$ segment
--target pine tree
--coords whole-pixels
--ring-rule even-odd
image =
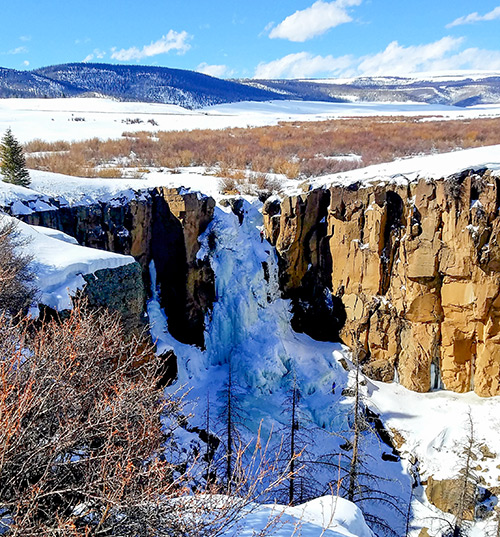
[[[22,147],[13,135],[9,127],[3,137],[0,144],[0,172],[3,177],[2,181],[26,187],[30,184],[30,177],[28,172]]]

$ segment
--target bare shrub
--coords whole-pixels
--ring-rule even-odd
[[[27,153],[40,152],[52,152],[67,151],[70,147],[70,143],[62,140],[53,142],[47,142],[43,140],[39,139],[34,139],[24,145],[24,148]]]
[[[291,179],[295,179],[299,176],[300,172],[300,163],[296,161],[287,160],[278,157],[274,160],[273,165],[273,171],[278,174],[282,174]]]
[[[12,520],[11,535],[92,535],[101,532],[135,536],[141,528],[151,531],[158,523],[158,503],[163,495],[171,496],[179,491],[181,484],[175,474],[175,466],[159,457],[166,437],[161,428],[161,415],[175,416],[181,404],[176,397],[163,396],[156,387],[158,364],[148,346],[137,340],[125,344],[122,328],[116,316],[89,312],[77,307],[65,322],[45,324],[36,332],[28,322],[15,327],[0,317],[1,349],[0,378],[0,513]]]
[[[238,183],[234,177],[230,176],[224,176],[219,179],[219,191],[223,194],[228,194],[226,195],[234,194],[238,194],[239,192],[237,187]]]
[[[430,121],[420,118],[392,117],[342,119],[316,122],[290,122],[272,126],[243,129],[176,131],[150,133],[146,132],[126,133],[118,140],[92,140],[65,145],[60,143],[50,144],[34,141],[26,146],[28,151],[43,151],[43,156],[28,157],[28,167],[63,173],[92,176],[92,170],[115,159],[127,159],[130,165],[140,167],[174,167],[200,165],[214,167],[223,162],[228,168],[268,173],[283,173],[291,178],[343,171],[359,166],[359,162],[337,161],[333,159],[318,159],[317,155],[341,156],[354,153],[361,156],[363,166],[424,153],[435,153],[500,143],[500,118],[451,121]],[[68,151],[63,156],[55,151]]]
[[[33,285],[34,278],[34,274],[30,267],[31,257],[22,253],[20,248],[25,244],[17,231],[14,220],[8,220],[5,218],[0,220],[0,314],[6,314],[10,316],[25,312],[32,302],[36,294],[36,290]]]
[[[122,171],[120,168],[112,167],[105,167],[107,168],[102,168],[97,171],[96,175],[100,178],[121,178],[122,176]]]

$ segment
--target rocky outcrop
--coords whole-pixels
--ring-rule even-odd
[[[116,275],[87,279],[91,299],[101,306],[100,293],[106,305],[114,301],[119,311],[126,315],[133,315],[145,309],[145,288],[149,287],[149,271],[151,260],[155,265],[162,305],[167,314],[169,329],[174,337],[183,342],[204,346],[204,318],[212,303],[214,295],[214,277],[208,261],[198,260],[196,256],[199,248],[198,238],[212,219],[215,203],[212,198],[174,188],[156,188],[149,191],[141,192],[132,197],[128,193],[122,197],[118,196],[109,201],[69,206],[58,200],[45,200],[40,210],[41,203],[32,203],[21,210],[17,202],[17,217],[32,225],[39,225],[60,230],[74,237],[82,245],[134,256],[142,268],[142,304],[137,297],[131,298],[127,290],[131,285],[129,276]],[[112,278],[123,284],[122,292],[114,297],[103,288],[95,286]]]
[[[146,295],[142,277],[141,266],[136,262],[116,268],[99,270],[94,273],[83,276],[87,284],[82,292],[91,308],[106,308],[120,313],[126,333],[139,333],[144,327],[144,306]]]
[[[464,519],[468,521],[474,520],[476,503],[475,501],[476,495],[475,485],[468,483],[468,490],[464,492],[463,489],[464,485],[461,479],[453,479],[435,480],[429,476],[425,489],[426,495],[430,503],[442,511]],[[461,504],[462,500],[466,504]]]
[[[275,202],[264,207],[266,234],[276,246],[280,260],[282,288],[285,294],[300,301],[311,279],[319,291],[330,290],[333,299],[341,300],[343,308],[338,309],[338,320],[347,319],[340,335],[347,344],[361,343],[365,351],[364,370],[374,378],[391,382],[396,376],[402,384],[412,390],[425,391],[441,383],[445,388],[459,392],[473,390],[481,396],[500,395],[500,220],[498,213],[500,202],[500,181],[485,171],[466,173],[443,180],[425,180],[401,185],[383,184],[363,188],[359,185],[337,186],[285,199],[278,211]],[[330,338],[335,340],[338,324],[331,322]]]
[[[327,219],[330,196],[329,190],[316,190],[309,193],[285,198],[281,205],[275,200],[268,200],[263,206],[264,223],[266,236],[275,245],[279,255],[280,285],[284,297],[292,299],[292,326],[296,331],[305,332],[319,340],[339,340],[339,332],[345,321],[345,313],[341,300],[331,294],[331,282],[332,260],[327,233]]]
[[[169,330],[180,341],[204,347],[204,318],[215,298],[215,286],[213,272],[208,261],[196,259],[199,248],[198,238],[212,220],[215,203],[212,198],[193,193],[182,193],[177,189],[159,188],[152,192],[153,204],[151,258],[155,264],[157,272],[157,280],[161,290],[162,304],[167,314]]]

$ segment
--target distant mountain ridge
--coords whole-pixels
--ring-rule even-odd
[[[352,102],[374,101],[381,102],[417,102],[433,104],[451,105],[464,107],[481,104],[495,104],[500,103],[500,72],[496,73],[478,73],[447,75],[438,75],[398,77],[392,76],[360,77],[348,79],[263,80],[247,79],[241,82],[260,89],[274,91],[290,99],[325,100],[332,100]]]
[[[28,71],[0,68],[0,98],[60,97],[97,94],[125,101],[151,102],[175,104],[192,109],[211,105],[244,101],[293,100],[344,102],[415,102],[461,106],[465,107],[480,104],[500,104],[500,73],[467,73],[406,77],[389,76],[363,77],[348,79],[259,80],[254,79],[224,80],[193,71],[150,66],[83,63],[69,63]]]
[[[22,71],[0,68],[0,98],[17,97],[45,97],[50,98],[91,94],[99,94],[127,101],[153,102],[175,104],[188,108],[199,108],[210,105],[243,101],[261,101],[284,98],[269,90],[256,88],[233,81],[220,79],[192,71],[159,67],[79,63],[71,63],[27,71]]]
[[[20,71],[0,67],[0,98],[19,98],[60,97],[77,95],[79,92],[78,88],[74,88],[70,85],[64,84],[33,72],[24,71]]]

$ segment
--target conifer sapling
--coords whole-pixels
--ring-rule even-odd
[[[28,172],[22,147],[13,135],[10,128],[5,133],[0,144],[0,173],[2,176],[2,181],[26,187],[30,184],[30,177]]]

